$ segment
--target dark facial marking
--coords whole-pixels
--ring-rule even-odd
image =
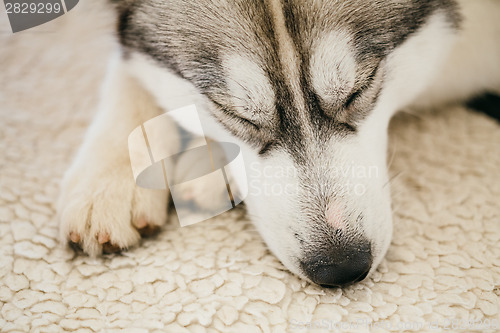
[[[379,64],[384,58],[388,54],[422,26],[433,12],[440,9],[444,10],[447,15],[451,26],[457,28],[460,21],[455,2],[451,0],[410,0],[402,2],[378,2],[363,0],[341,1],[323,1],[309,2],[301,0],[282,1],[288,30],[301,57],[302,88],[308,102],[312,123],[328,132],[335,131],[339,134],[343,133],[356,132],[357,123],[363,119],[369,111],[366,106],[355,114],[351,112],[337,121],[332,122],[327,119],[332,116],[332,110],[324,110],[320,101],[320,97],[313,91],[311,83],[310,62],[313,43],[326,33],[339,29],[346,30],[352,34],[358,67],[364,71],[367,67],[372,69],[372,73],[361,80],[365,83],[353,92],[344,104],[343,109],[349,109],[363,92],[372,82]],[[374,92],[374,97],[378,97],[378,92]],[[363,73],[356,73],[358,78]]]
[[[274,32],[276,28],[266,1],[226,0],[213,1],[149,0],[133,1],[116,1],[119,14],[118,29],[119,38],[125,49],[141,52],[192,83],[216,105],[219,113],[214,115],[226,128],[258,149],[263,154],[279,146],[286,148],[297,161],[306,160],[304,145],[304,117],[300,117],[287,84],[287,79],[279,60],[278,45]],[[313,128],[313,137],[320,142],[326,142],[332,135],[343,136],[356,132],[356,127],[367,108],[360,107],[361,111],[347,112],[330,110],[321,103],[321,97],[312,89],[309,65],[312,44],[325,33],[343,27],[352,33],[359,68],[376,68],[379,62],[392,50],[422,25],[432,12],[441,8],[448,10],[450,25],[457,25],[458,20],[454,10],[456,4],[451,0],[409,0],[402,2],[355,0],[343,2],[325,0],[319,11],[315,6],[319,1],[285,0],[282,5],[288,30],[301,60],[301,73],[300,82],[310,122],[307,127]],[[275,95],[276,122],[263,127],[250,120],[231,114],[230,105],[226,104],[228,90],[225,74],[220,56],[233,53],[248,57],[262,68],[272,84]],[[351,109],[364,94],[365,85],[356,88],[341,109]],[[370,76],[364,78],[364,82],[371,82]]]

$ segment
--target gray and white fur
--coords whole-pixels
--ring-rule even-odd
[[[110,63],[99,112],[74,163],[66,175],[59,204],[62,237],[80,245],[91,256],[106,250],[127,248],[136,244],[142,234],[165,224],[168,193],[142,189],[135,186],[127,154],[127,135],[144,121],[169,110],[195,102],[200,112],[206,135],[216,140],[237,142],[242,149],[247,168],[249,195],[245,201],[250,216],[270,249],[291,272],[323,286],[340,286],[361,280],[377,267],[389,247],[392,234],[391,202],[386,160],[388,122],[396,111],[412,105],[422,107],[466,99],[485,90],[500,91],[500,3],[496,1],[410,0],[251,0],[182,1],[178,0],[115,0],[111,5],[116,7],[117,29],[116,35],[117,51]],[[181,143],[173,123],[164,146],[173,150]],[[207,201],[202,195],[197,199],[202,203]]]

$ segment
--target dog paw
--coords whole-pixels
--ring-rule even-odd
[[[155,234],[167,219],[167,191],[143,189],[135,185],[129,165],[125,164],[114,168],[105,168],[99,172],[90,166],[74,167],[68,172],[63,182],[62,192],[58,205],[60,224],[60,233],[63,240],[68,241],[71,247],[81,249],[86,253],[93,256],[103,253],[114,253],[138,244],[141,238]]]

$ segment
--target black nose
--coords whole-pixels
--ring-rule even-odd
[[[372,261],[371,249],[369,243],[365,245],[352,246],[348,249],[324,251],[321,251],[307,260],[302,262],[301,266],[306,275],[315,283],[325,287],[337,287],[346,285],[363,280],[367,275],[371,267]]]

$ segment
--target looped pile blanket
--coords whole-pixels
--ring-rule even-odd
[[[350,332],[417,331],[498,331],[500,325],[500,126],[489,118],[458,106],[414,114],[403,113],[392,121],[390,129],[390,167],[394,214],[394,236],[388,254],[376,272],[364,281],[344,289],[325,289],[302,280],[288,272],[268,250],[243,209],[235,209],[214,219],[181,229],[175,216],[156,238],[142,241],[142,245],[121,254],[92,258],[74,252],[59,242],[55,205],[62,175],[72,159],[95,112],[100,82],[105,72],[107,55],[112,51],[111,34],[115,22],[102,1],[83,1],[68,14],[36,28],[12,34],[4,11],[0,11],[0,193],[0,332],[268,332],[343,331]]]

